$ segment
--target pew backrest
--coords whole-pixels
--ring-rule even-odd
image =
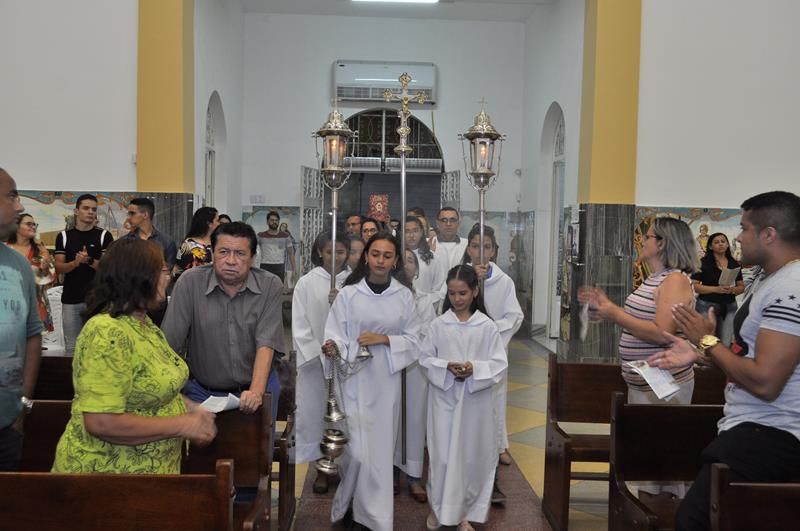
[[[32,399],[51,400],[72,400],[74,397],[74,390],[72,376],[72,368],[73,356],[42,356],[41,358],[37,380]]]
[[[34,400],[32,409],[26,416],[24,423],[24,437],[20,470],[28,472],[49,472],[52,467],[57,445],[70,418],[71,412],[71,401],[63,400]]]
[[[712,467],[711,500],[711,531],[748,531],[756,529],[763,531],[794,531],[800,527],[800,483],[756,483],[731,481],[729,466],[716,462]]]
[[[36,472],[0,473],[0,512],[3,528],[18,531],[39,531],[50,529],[73,531],[184,531],[189,529],[200,531],[233,531],[232,495],[233,491],[233,463],[229,460],[220,460],[216,465],[214,474],[189,475],[59,474]]]

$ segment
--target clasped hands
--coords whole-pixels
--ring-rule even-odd
[[[449,362],[447,366],[447,370],[452,373],[457,381],[463,381],[468,377],[472,376],[473,372],[473,365],[468,360],[464,364],[453,362]]]

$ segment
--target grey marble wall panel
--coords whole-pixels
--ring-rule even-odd
[[[632,290],[633,231],[635,216],[635,205],[597,204],[581,204],[579,218],[580,231],[579,250],[579,260],[572,264],[573,281],[572,285],[571,326],[569,342],[560,342],[558,352],[563,358],[573,361],[617,361],[617,346],[621,330],[615,325],[606,322],[589,324],[585,341],[580,341],[580,306],[576,301],[578,286],[592,285],[602,288],[614,303],[621,305]]]

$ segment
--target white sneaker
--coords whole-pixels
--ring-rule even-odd
[[[429,531],[433,531],[440,528],[440,524],[434,512],[431,512],[428,516],[426,522],[426,526]]]

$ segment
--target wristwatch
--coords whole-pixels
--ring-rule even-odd
[[[713,335],[704,335],[700,340],[699,348],[705,356],[707,351],[715,346],[720,342],[719,338]]]
[[[32,409],[33,405],[33,401],[27,397],[25,396],[21,396],[20,400],[24,409],[29,413]]]

